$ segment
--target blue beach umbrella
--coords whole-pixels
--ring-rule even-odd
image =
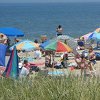
[[[11,47],[10,46],[10,50],[14,50],[13,49],[15,45],[17,50],[21,50],[30,51],[40,46],[39,45],[38,43],[35,43],[29,40],[23,40],[17,43]]]
[[[87,38],[90,40],[100,41],[100,28],[98,28]]]
[[[8,36],[16,36],[17,37],[24,36],[24,33],[20,30],[16,28],[0,28],[0,33],[2,33]]]

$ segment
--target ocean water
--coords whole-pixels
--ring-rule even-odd
[[[100,3],[34,3],[32,4],[0,4],[0,27],[15,27],[21,30],[25,33],[25,36],[22,38],[31,39],[40,38],[41,35],[47,35],[48,38],[51,38],[56,36],[56,28],[59,24],[62,25],[63,29],[63,34],[66,34],[71,36],[75,38],[87,33],[90,32],[94,31],[96,28],[100,27]]]

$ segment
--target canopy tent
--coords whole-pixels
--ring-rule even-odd
[[[20,30],[16,28],[0,28],[0,33],[2,33],[8,36],[16,36],[17,37],[24,36],[24,33]]]

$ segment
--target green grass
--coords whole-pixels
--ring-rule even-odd
[[[35,79],[20,80],[2,79],[0,81],[0,100],[100,100],[100,78],[87,78],[87,79],[70,76],[68,77],[51,77],[41,76],[39,75],[34,78]]]

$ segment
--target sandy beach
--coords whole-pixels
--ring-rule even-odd
[[[33,59],[34,57],[34,53],[33,52],[30,52],[26,53],[21,53],[17,54],[23,59],[24,57],[24,59],[31,58],[30,61],[30,63],[36,64],[41,70],[45,70],[45,61],[45,57],[41,57],[41,59]],[[74,74],[76,76],[80,76],[81,71],[79,70],[81,69],[75,69],[71,70],[71,66],[66,68],[61,69],[57,69],[53,68],[54,69],[50,68],[47,68],[46,70],[50,71],[54,71],[55,69],[55,71],[59,70],[63,71],[67,76],[69,72]],[[96,76],[100,76],[100,61],[96,61],[96,64],[93,66],[95,70],[95,74]],[[67,61],[68,64],[75,63],[74,56],[72,53],[70,53],[68,58],[70,59]],[[9,56],[6,56],[6,65],[7,65],[9,58]],[[57,61],[61,59],[61,57],[55,57],[55,61]],[[99,50],[95,50],[95,52],[100,52]],[[83,51],[79,51],[77,52],[81,52]]]

